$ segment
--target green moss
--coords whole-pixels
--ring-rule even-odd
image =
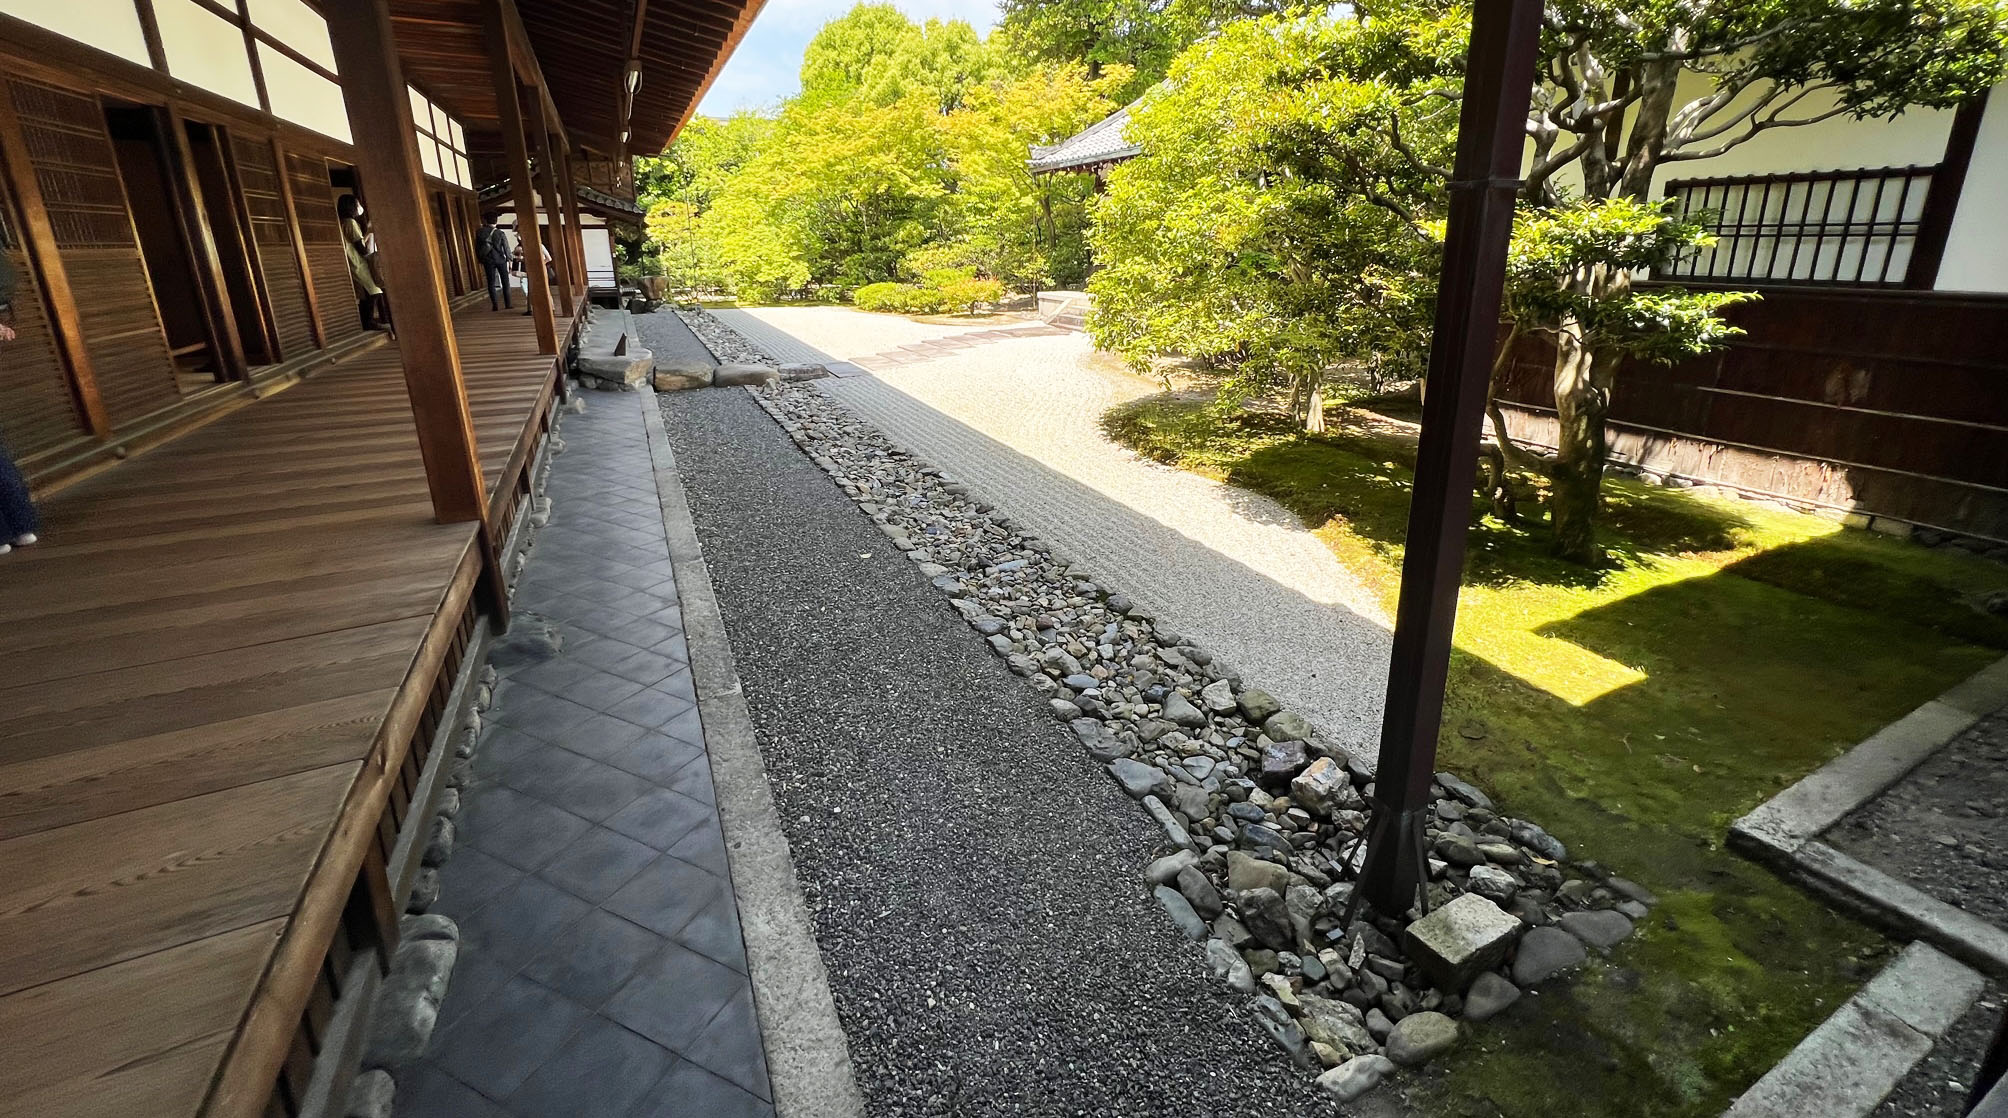
[[[1476,506],[1439,754],[1443,764],[1488,789],[1509,811],[1540,821],[1574,848],[1657,891],[1664,902],[1608,967],[1529,999],[1483,1031],[1475,1051],[1419,1086],[1428,1113],[1549,1117],[1559,1114],[1713,1115],[1833,1009],[1879,962],[1886,944],[1723,848],[1729,822],[1860,739],[2008,650],[2008,623],[1976,607],[1988,593],[2008,588],[2008,570],[1968,556],[1846,530],[1814,517],[1613,480],[1601,535],[1610,562],[1593,571],[1551,558],[1539,519],[1503,523]],[[1392,610],[1412,479],[1413,444],[1353,413],[1330,434],[1306,438],[1275,419],[1160,396],[1116,409],[1104,422],[1111,436],[1157,459],[1265,493],[1291,508]]]

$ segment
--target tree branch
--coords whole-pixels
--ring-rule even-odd
[[[1693,151],[1670,151],[1662,156],[1661,162],[1690,161],[1717,157],[1749,141],[1762,132],[1774,128],[1807,126],[1848,112],[1847,106],[1838,105],[1828,110],[1808,117],[1786,120],[1780,119],[1777,113],[1752,123],[1746,132],[1712,148]]]

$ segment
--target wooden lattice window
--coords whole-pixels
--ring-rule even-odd
[[[1900,287],[1917,242],[1925,202],[1936,167],[1909,167],[1677,180],[1666,188],[1681,215],[1698,219],[1716,235],[1717,243],[1686,258],[1656,278],[1722,281],[1758,285]]]

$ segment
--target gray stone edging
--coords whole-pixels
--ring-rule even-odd
[[[1922,942],[1913,942],[1869,984],[1861,989],[1725,1111],[1724,1118],[1860,1118],[1873,1112],[1917,1062],[1930,1052],[1944,1032],[1968,1010],[1985,985],[1980,974]]]
[[[1991,973],[2008,977],[2008,932],[1922,892],[1818,840],[1820,835],[1881,793],[1989,713],[2008,705],[2008,657],[2004,657],[1895,721],[1736,821],[1729,830],[1729,845],[1748,856],[1768,864],[1836,902],[1905,933],[1927,939],[1956,956]]]
[[[709,760],[767,1062],[774,1107],[779,1118],[852,1118],[863,1114],[864,1106],[808,910],[773,800],[724,625],[654,389],[646,383],[636,386],[645,421]]]

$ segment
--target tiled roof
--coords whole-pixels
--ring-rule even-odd
[[[1123,161],[1141,154],[1142,149],[1126,140],[1124,133],[1134,103],[1058,144],[1049,146],[1032,145],[1029,167],[1035,174],[1074,170],[1086,170]]]

